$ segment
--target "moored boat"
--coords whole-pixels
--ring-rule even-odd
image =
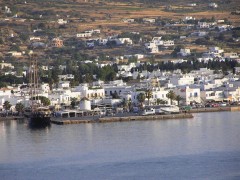
[[[51,110],[50,112],[49,108],[45,107],[40,107],[36,108],[36,110],[31,112],[29,119],[29,124],[35,126],[41,126],[50,125],[51,121]]]
[[[50,125],[51,121],[51,112],[49,108],[47,107],[43,107],[40,100],[38,92],[38,80],[39,82],[37,67],[37,61],[35,58],[34,61],[31,57],[30,63],[29,76],[30,81],[29,86],[30,87],[29,91],[30,99],[29,99],[31,103],[30,108],[30,113],[28,110],[26,114],[28,117],[30,126],[43,126]]]

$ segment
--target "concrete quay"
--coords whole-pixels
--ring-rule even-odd
[[[240,106],[228,106],[224,107],[214,107],[198,108],[192,109],[187,112],[191,113],[197,113],[210,112],[214,112],[229,111],[240,111]]]
[[[143,116],[139,115],[123,116],[115,116],[97,117],[93,116],[88,118],[84,117],[65,118],[52,118],[51,122],[54,124],[61,125],[71,124],[90,123],[99,123],[118,122],[136,121],[159,120],[178,119],[193,118],[193,115],[189,113],[183,113],[179,114],[161,115],[153,115]]]

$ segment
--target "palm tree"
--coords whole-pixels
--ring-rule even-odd
[[[151,90],[149,88],[147,91],[146,89],[145,95],[148,100],[148,106],[150,103],[150,99],[151,99],[153,94]]]
[[[143,107],[143,102],[144,102],[146,97],[144,93],[141,93],[137,95],[137,100],[138,100],[140,104],[140,108],[142,109]]]
[[[129,108],[129,100],[127,100],[124,98],[123,97],[122,105],[125,110],[128,110]]]
[[[178,103],[178,107],[180,103],[180,102],[183,98],[179,95],[178,94],[175,98],[175,99]]]
[[[166,95],[166,97],[170,99],[171,103],[171,106],[174,99],[175,99],[176,95],[171,89]]]
[[[20,112],[23,112],[24,106],[21,102],[20,102],[16,104],[15,107],[15,108],[18,113],[18,116]]]

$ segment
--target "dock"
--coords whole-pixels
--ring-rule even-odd
[[[193,118],[193,115],[190,113],[182,113],[180,114],[161,115],[153,115],[143,116],[139,115],[125,116],[123,117],[119,116],[115,116],[97,117],[92,117],[81,119],[81,117],[67,118],[54,118],[50,121],[54,124],[61,125],[73,124],[90,123],[100,123],[119,122],[140,121],[146,121],[151,120],[149,121],[158,120],[163,120],[176,119],[180,119]]]
[[[225,107],[213,107],[199,108],[195,108],[188,111],[190,113],[198,113],[211,112],[215,112],[228,111],[232,111],[230,112],[236,111],[240,111],[240,106],[227,106]]]

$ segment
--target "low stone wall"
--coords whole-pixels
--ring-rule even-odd
[[[214,107],[208,108],[210,107],[206,108],[197,108],[189,110],[190,113],[195,113],[210,112],[214,112],[229,111],[240,111],[240,106],[228,106],[224,107]]]
[[[198,108],[192,109],[188,112],[193,113],[208,112],[214,112],[227,111],[231,111],[231,107],[218,107],[214,108]]]

